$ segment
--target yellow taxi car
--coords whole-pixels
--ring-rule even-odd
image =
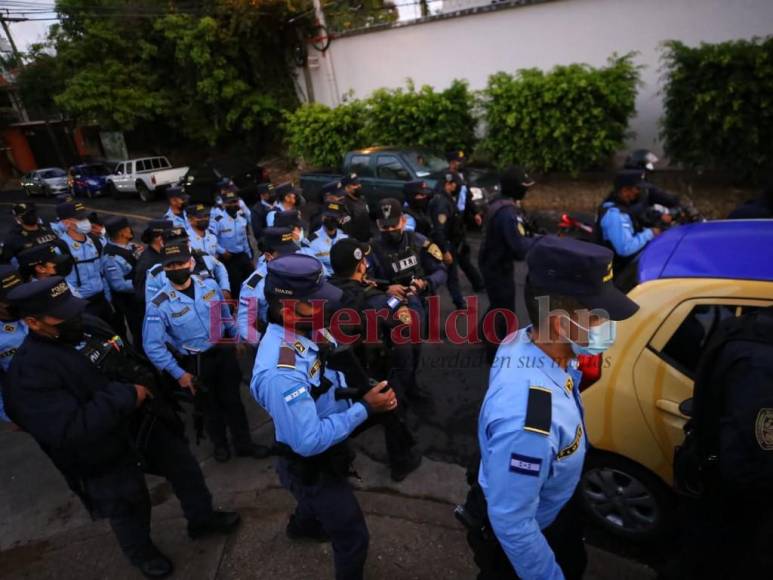
[[[694,374],[702,349],[722,320],[773,304],[773,220],[741,220],[698,223],[671,229],[648,245],[629,271],[636,277],[628,294],[641,308],[633,318],[619,324],[616,342],[597,363],[597,373],[589,373],[581,387],[590,449],[580,487],[581,500],[591,518],[619,535],[640,540],[656,538],[670,526],[673,513],[673,449],[683,441],[685,418],[678,405],[692,396]]]

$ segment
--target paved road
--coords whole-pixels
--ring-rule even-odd
[[[433,409],[409,411],[409,423],[415,430],[420,450],[431,460],[420,470],[427,473],[420,481],[430,480],[425,489],[418,483],[414,498],[428,498],[450,504],[464,499],[464,467],[476,449],[476,427],[478,410],[486,388],[488,371],[482,345],[468,344],[456,345],[445,343],[423,348],[418,381],[433,395]],[[17,571],[26,554],[22,545],[34,539],[57,543],[65,540],[67,529],[85,527],[82,511],[62,487],[58,477],[39,457],[27,440],[22,447],[19,443],[26,435],[15,433],[0,433],[0,464],[15,466],[10,472],[4,469],[2,496],[0,500],[0,531],[0,550],[18,545],[12,555]],[[116,213],[128,216],[138,235],[147,219],[160,216],[166,209],[163,200],[145,204],[137,200],[115,200],[109,199],[84,200],[86,206],[100,213]],[[590,529],[589,542],[602,548],[651,563],[657,561],[657,552],[650,547],[631,546],[607,536],[603,531]],[[386,460],[382,434],[378,430],[361,434],[356,444],[365,462],[378,466]],[[0,237],[11,228],[10,204],[23,197],[21,193],[1,192],[0,197]],[[254,429],[264,428],[266,443],[271,439],[269,419],[248,399],[244,393]],[[611,570],[617,570],[617,575],[602,574],[599,578],[647,578],[644,567],[631,573],[621,571],[626,562],[614,560]],[[54,219],[53,201],[39,199],[40,215],[45,220]],[[227,551],[241,567],[246,557],[238,543]],[[455,491],[444,496],[436,490],[449,477],[454,480]],[[451,303],[446,292],[442,292],[441,300],[444,322],[451,309]],[[378,492],[394,489],[381,472],[381,482],[375,486]],[[210,461],[206,443],[196,451],[203,461]],[[41,572],[49,560],[38,553],[35,560],[42,568],[30,568]],[[241,471],[236,478],[245,485],[239,491],[253,489]],[[480,311],[485,311],[487,300],[485,295],[479,295]],[[378,568],[371,577],[380,578],[390,568]],[[447,577],[470,577],[468,568],[461,574],[455,572]],[[463,288],[469,296],[474,296],[467,281],[463,279]],[[38,528],[42,518],[48,518],[44,534]],[[410,534],[420,534],[421,522],[416,522]],[[453,476],[441,476],[439,471],[452,469]],[[464,550],[457,537],[452,549]],[[440,526],[453,527],[454,523],[446,518]],[[243,361],[245,374],[249,373],[250,361]],[[472,243],[477,256],[478,240],[473,236]],[[238,575],[218,573],[217,577],[230,578]],[[604,550],[600,551],[601,563],[607,562]],[[522,283],[524,272],[518,271],[518,281]],[[428,577],[398,574],[397,577]],[[406,481],[410,486],[414,475]],[[375,503],[388,501],[382,497]]]

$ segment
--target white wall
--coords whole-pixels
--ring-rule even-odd
[[[428,84],[442,90],[455,78],[466,78],[473,89],[483,89],[491,73],[530,67],[549,69],[555,65],[582,62],[597,66],[604,65],[611,53],[639,52],[635,62],[645,65],[637,103],[637,115],[630,128],[637,133],[630,145],[660,150],[657,137],[661,113],[659,45],[663,40],[676,39],[690,45],[773,34],[773,0],[558,0],[549,2],[393,28],[335,39],[325,55],[310,50],[310,55],[319,57],[320,67],[311,70],[316,101],[336,105],[348,91],[353,91],[355,97],[366,97],[376,88],[404,86],[406,78],[412,78],[417,85]]]

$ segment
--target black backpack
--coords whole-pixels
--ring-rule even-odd
[[[711,338],[702,354],[697,369],[693,397],[683,402],[679,409],[690,418],[684,427],[685,441],[676,448],[674,460],[674,484],[678,493],[696,497],[703,495],[707,487],[720,480],[720,452],[736,465],[746,464],[746,469],[722,469],[722,482],[751,491],[772,487],[773,483],[773,402],[770,408],[761,407],[753,426],[750,421],[725,409],[725,393],[722,377],[725,372],[737,359],[723,356],[727,345],[737,341],[762,345],[761,351],[755,351],[753,356],[771,367],[766,379],[754,385],[758,397],[773,401],[773,306],[724,321]],[[720,441],[720,421],[726,433],[748,433],[748,429],[754,429],[761,449],[750,449],[740,437]],[[770,440],[770,450],[763,447],[764,439]]]

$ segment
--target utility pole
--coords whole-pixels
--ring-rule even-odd
[[[330,105],[332,106],[336,106],[340,104],[340,97],[332,61],[332,54],[330,50],[328,50],[321,54],[321,58],[324,60],[327,72],[329,91],[332,97]],[[318,24],[326,28],[327,28],[326,22],[322,6],[321,0],[313,0],[315,14]]]
[[[5,16],[0,15],[0,22],[11,47],[17,67],[22,64],[21,54],[19,52],[8,25],[9,22],[22,22],[28,20],[27,18],[14,18],[10,17],[7,10]],[[9,92],[9,96],[22,122],[29,122],[29,117],[24,106],[15,90],[11,89]]]

